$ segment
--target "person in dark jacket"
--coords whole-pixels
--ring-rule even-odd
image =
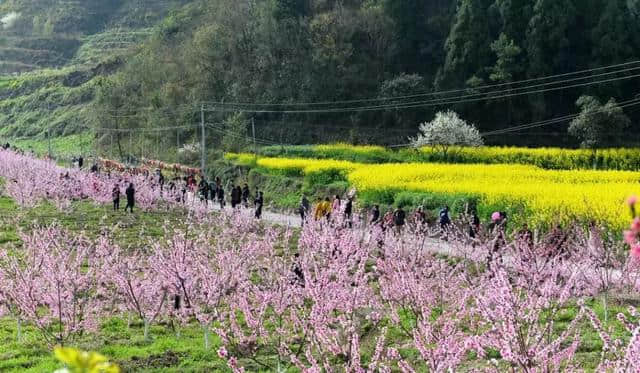
[[[397,233],[401,233],[402,230],[405,224],[406,217],[406,213],[400,205],[393,214],[393,222],[396,228],[397,232]]]
[[[232,186],[231,193],[231,204],[233,209],[240,205],[242,197],[242,191],[240,187],[238,186]]]
[[[481,224],[480,219],[476,211],[472,212],[471,220],[471,224],[469,228],[469,236],[472,238],[476,238],[480,232],[480,228]]]
[[[135,191],[134,184],[132,183],[131,182],[125,192],[126,194],[127,200],[127,204],[125,208],[125,212],[126,212],[128,208],[132,214],[135,203]]]
[[[221,184],[218,184],[216,187],[216,195],[221,209],[224,209],[225,202],[224,195],[224,189]]]
[[[263,202],[264,204],[263,192],[258,190],[256,199],[254,200],[255,210],[255,218],[260,219],[262,214]]]
[[[443,230],[447,228],[451,222],[451,220],[449,214],[449,208],[450,207],[446,206],[439,212],[439,219],[440,225]]]
[[[371,224],[376,224],[379,222],[380,218],[380,212],[379,205],[374,205],[371,215]]]
[[[82,168],[83,166],[83,162],[84,160],[82,156],[79,156],[78,161],[78,168]]]
[[[158,183],[160,187],[161,192],[163,192],[163,188],[165,183],[165,178],[163,174],[162,173],[161,169],[157,169],[157,173]]]
[[[352,227],[352,223],[353,203],[353,198],[348,198],[346,204],[345,202],[344,214],[346,225],[350,228]]]
[[[119,210],[120,194],[120,190],[119,185],[115,184],[113,189],[112,190],[113,210],[115,211]]]
[[[304,223],[307,215],[310,209],[310,203],[306,196],[304,194],[301,199],[300,205],[299,208],[299,212],[301,219],[301,226],[304,226]]]
[[[245,183],[242,189],[242,202],[245,208],[249,206],[250,191],[249,187],[247,183]]]
[[[209,186],[207,182],[204,178],[202,178],[199,184],[199,189],[200,201],[205,204],[207,204],[208,200],[207,196],[209,193]]]

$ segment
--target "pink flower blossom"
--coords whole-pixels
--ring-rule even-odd
[[[637,239],[637,234],[634,232],[629,230],[625,230],[624,233],[624,239],[627,244],[631,246],[635,244],[637,242],[636,237]]]
[[[226,359],[228,357],[228,353],[225,347],[223,346],[217,350],[217,352],[218,356],[222,359]]]
[[[493,213],[492,212],[491,218],[493,222],[499,221],[501,219],[501,215],[499,211],[498,213],[497,211]]]
[[[640,232],[640,217],[637,217],[632,221],[631,226],[632,231],[637,232],[635,233]]]

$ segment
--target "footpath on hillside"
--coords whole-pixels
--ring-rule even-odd
[[[285,214],[271,211],[263,210],[262,217],[261,219],[272,224],[282,225],[292,227],[301,227],[301,217],[297,215]],[[434,254],[440,254],[450,256],[456,256],[456,252],[452,246],[446,241],[434,238],[420,238],[424,240],[423,245],[425,249]],[[210,209],[213,211],[222,211],[218,203],[209,203]],[[408,241],[417,238],[412,235],[404,232],[402,239]],[[369,234],[369,233],[366,227],[359,228],[365,230],[365,234]],[[250,208],[240,207],[245,210],[252,211],[254,210]],[[227,211],[231,211],[231,208],[226,206],[224,210]]]

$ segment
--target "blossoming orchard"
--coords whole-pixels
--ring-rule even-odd
[[[98,350],[106,356],[117,354],[114,324],[126,331],[125,344],[134,339],[139,346],[150,346],[161,336],[168,336],[163,348],[176,348],[175,367],[194,359],[207,360],[206,371],[343,372],[429,372],[484,371],[543,372],[573,371],[640,372],[640,312],[633,306],[640,293],[640,217],[636,217],[637,198],[629,196],[629,228],[623,232],[608,231],[597,223],[567,227],[561,236],[519,228],[483,230],[469,236],[469,217],[456,217],[444,232],[438,226],[412,225],[398,231],[357,218],[308,219],[302,228],[255,219],[252,210],[214,210],[196,199],[180,200],[180,188],[161,190],[154,178],[125,172],[97,173],[60,167],[51,162],[0,149],[0,173],[3,194],[15,207],[2,223],[14,226],[17,238],[0,245],[0,298],[5,326],[15,348],[35,348],[42,355],[58,346]],[[129,215],[122,215],[122,224],[105,224],[92,229],[77,229],[63,220],[83,203],[107,215],[115,183],[124,189],[130,182],[136,186],[136,215],[159,216],[159,226],[143,228],[134,241],[123,239]],[[56,210],[61,219],[42,224],[28,221],[30,212],[47,205]],[[128,364],[116,356],[111,362]]]

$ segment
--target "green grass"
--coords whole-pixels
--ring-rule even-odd
[[[39,135],[44,136],[47,130],[54,136],[63,136],[84,131],[83,127],[91,124],[95,118],[94,112],[90,109],[89,104],[93,100],[95,88],[95,80],[89,75],[90,80],[78,82],[78,84],[69,85],[67,79],[78,74],[90,74],[86,71],[70,68],[65,68],[60,70],[42,70],[10,78],[4,78],[0,88],[0,136],[14,138],[18,137]]]
[[[86,132],[78,134],[52,138],[51,143],[52,156],[57,159],[62,158],[67,158],[82,154],[86,155],[92,153],[94,137],[91,133]],[[44,156],[48,154],[49,148],[49,143],[45,136],[36,136],[31,139],[18,139],[4,138],[0,137],[0,143],[8,143],[23,150],[33,152],[39,156]]]

